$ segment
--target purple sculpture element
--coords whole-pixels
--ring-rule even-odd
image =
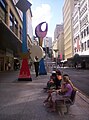
[[[42,47],[43,38],[46,36],[48,29],[48,24],[45,22],[41,22],[43,23],[38,24],[36,28],[35,29],[36,38],[37,36],[39,39],[39,45]],[[39,74],[42,75],[47,75],[46,69],[45,68],[44,59],[42,58],[39,63]],[[44,31],[41,29],[41,28],[43,24],[46,24],[46,27]]]
[[[38,38],[44,38],[46,36],[48,29],[48,24],[46,22],[42,22],[43,23],[38,24],[36,28],[35,29],[35,33]],[[46,25],[46,27],[44,31],[42,31],[41,26],[45,23]]]

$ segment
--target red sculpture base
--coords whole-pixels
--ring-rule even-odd
[[[32,79],[30,74],[29,65],[28,67],[28,62],[27,58],[24,58],[22,61],[22,65],[20,71],[19,77],[18,80],[21,81],[32,81]]]

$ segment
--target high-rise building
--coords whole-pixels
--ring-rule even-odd
[[[72,14],[74,7],[76,4],[78,0],[66,0],[64,1],[63,12],[63,16],[64,30],[64,52],[65,60],[72,57],[73,55],[73,40],[72,25]]]
[[[58,57],[60,60],[64,59],[64,38],[63,29],[63,25],[61,24],[57,24],[54,32],[54,39],[53,44],[54,56]],[[56,53],[55,55],[55,51],[57,51]]]
[[[54,32],[54,39],[55,41],[58,37],[60,32],[63,31],[63,25],[59,24],[57,24],[55,29]]]
[[[76,5],[74,10],[73,13],[73,18],[72,16],[73,20],[73,35],[74,49],[74,54],[85,55],[89,55],[89,1],[85,0],[80,0],[77,5]]]

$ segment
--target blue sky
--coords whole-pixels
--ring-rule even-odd
[[[31,6],[33,16],[32,21],[33,28],[33,32],[34,34],[34,30],[37,25],[41,22],[46,21],[48,24],[48,31],[47,36],[49,37],[53,37],[54,33],[54,30],[56,26],[56,24],[61,24],[63,22],[62,11],[63,6],[64,2],[64,0],[29,0],[32,4],[32,8]]]

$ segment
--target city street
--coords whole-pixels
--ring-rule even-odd
[[[89,0],[60,0],[56,1],[46,0],[11,0],[0,0],[0,120],[89,120]],[[70,85],[66,83],[68,83],[67,77],[62,76],[65,74],[68,74],[70,78]],[[46,103],[42,101],[47,101],[50,97],[50,102],[49,106],[44,105]],[[59,88],[59,90],[54,91],[54,84],[56,88]],[[47,91],[47,86],[50,86],[50,91],[52,92]],[[56,73],[58,68],[62,73]],[[53,75],[53,71],[55,71],[55,79]],[[52,97],[51,92],[53,93],[56,92]],[[47,82],[50,80],[52,82]],[[47,96],[49,98],[46,100]],[[50,110],[53,109],[53,111]]]
[[[77,92],[75,103],[74,105],[70,107],[70,110],[68,115],[61,116],[57,113],[52,113],[48,112],[48,110],[43,104],[43,102],[47,96],[47,92],[46,94],[43,89],[45,87],[50,75],[50,73],[49,73],[46,75],[37,76],[39,77],[37,78],[35,77],[35,73],[31,71],[32,82],[30,81],[19,81],[17,80],[19,73],[19,71],[10,71],[6,72],[1,72],[0,75],[0,120],[70,120],[89,120],[89,99],[85,96],[84,96],[79,92]],[[74,79],[74,76],[71,75],[74,73],[76,73],[75,70],[65,69],[60,69],[64,72],[69,74],[70,73],[71,78]],[[84,99],[85,97],[85,101]]]

